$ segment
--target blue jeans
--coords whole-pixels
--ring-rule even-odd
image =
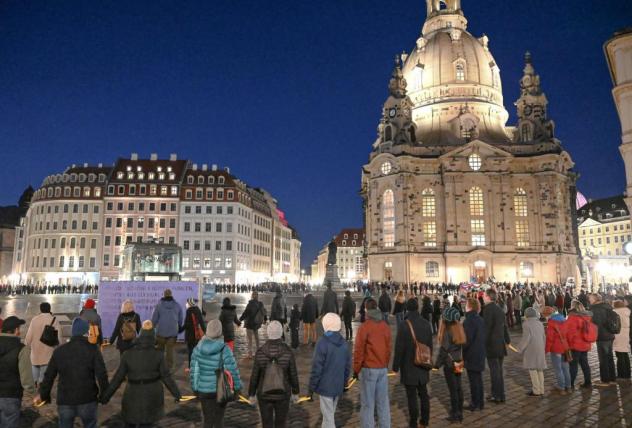
[[[48,366],[49,365],[33,365],[32,368],[33,379],[36,384],[38,385],[42,383],[44,378],[44,375]]]
[[[17,428],[19,425],[21,402],[21,400],[17,398],[0,398],[0,427],[7,428]]]
[[[58,405],[59,423],[59,428],[73,428],[75,418],[79,417],[83,424],[84,428],[96,428],[97,424],[97,402],[88,403],[79,405]]]
[[[375,420],[374,416],[375,408],[377,408],[378,420],[380,428],[390,428],[390,409],[388,391],[388,387],[387,368],[362,368],[360,375],[361,399],[361,407],[360,416],[362,428],[375,428]]]
[[[321,428],[336,428],[335,421],[335,413],[339,398],[340,397],[330,397],[320,396],[319,400],[320,402],[320,407],[322,415],[322,423]]]
[[[551,353],[550,352],[550,356],[556,378],[558,388],[563,389],[570,388],[571,384],[571,379],[570,374],[569,363],[563,360],[563,354]]]
[[[383,320],[387,322],[388,324],[389,312],[382,312],[382,316]]]

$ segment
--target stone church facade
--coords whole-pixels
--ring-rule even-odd
[[[578,277],[575,202],[576,197],[574,163],[554,135],[554,123],[547,116],[547,101],[529,54],[525,55],[524,74],[520,81],[520,96],[515,103],[518,119],[516,126],[506,126],[508,112],[504,109],[499,68],[491,54],[487,36],[476,38],[469,33],[460,0],[428,0],[427,18],[421,35],[410,53],[403,53],[397,57],[372,152],[362,171],[362,194],[364,206],[369,279],[377,281],[416,282],[517,281],[541,281],[559,283]]]

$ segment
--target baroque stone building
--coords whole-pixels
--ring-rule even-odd
[[[413,49],[397,56],[372,153],[362,171],[362,193],[365,209],[366,246],[369,278],[374,280],[446,282],[483,281],[493,278],[498,281],[542,281],[559,282],[578,277],[575,201],[576,197],[574,163],[554,134],[554,123],[547,115],[547,100],[528,52],[525,56],[524,74],[519,83],[520,95],[515,103],[518,119],[516,126],[507,126],[508,113],[504,106],[499,67],[491,54],[487,35],[477,38],[469,33],[460,0],[443,1],[427,0],[427,20]]]
[[[12,282],[38,284],[93,284],[103,280],[124,280],[125,255],[129,246],[147,243],[171,244],[182,248],[182,268],[179,274],[185,280],[194,280],[202,283],[253,284],[265,281],[289,282],[298,281],[300,274],[300,241],[273,197],[263,189],[250,187],[229,172],[228,168],[221,170],[215,165],[198,165],[173,154],[167,159],[159,159],[155,153],[143,160],[134,153],[128,158],[119,158],[113,166],[71,166],[62,173],[48,176],[35,192],[31,203],[15,230]]]

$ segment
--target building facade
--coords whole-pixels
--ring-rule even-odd
[[[622,128],[622,138],[620,150],[625,166],[626,174],[626,194],[625,199],[628,210],[632,210],[632,28],[628,28],[613,34],[615,35],[604,44],[604,50],[614,87],[612,92]]]
[[[630,257],[625,250],[625,245],[632,240],[632,231],[629,213],[623,195],[591,201],[578,210],[578,236],[583,265],[584,278],[587,289],[592,289],[601,284],[616,284],[627,283],[632,275],[630,264]]]
[[[140,159],[136,153],[129,158],[119,158],[112,167],[94,166],[71,167],[62,173],[47,177],[40,188],[35,191],[30,208],[15,229],[12,282],[16,283],[47,284],[94,284],[102,280],[122,280],[127,246],[156,243],[176,245],[181,249],[181,278],[203,283],[252,284],[267,281],[298,281],[300,274],[300,242],[270,194],[263,190],[250,187],[231,174],[228,168],[221,170],[216,166],[196,165],[173,154],[167,159],[160,159],[154,153],[147,159]]]
[[[428,0],[426,22],[412,50],[397,57],[372,152],[362,171],[362,193],[364,205],[369,280],[411,282],[519,281],[534,280],[559,283],[579,276],[575,221],[575,177],[572,159],[554,136],[554,124],[547,114],[547,100],[529,54],[525,55],[524,73],[519,83],[520,95],[515,103],[518,119],[516,126],[506,126],[508,114],[504,106],[499,66],[491,55],[488,36],[476,38],[467,31],[467,22],[459,0],[440,2]]]

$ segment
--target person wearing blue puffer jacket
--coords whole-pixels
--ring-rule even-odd
[[[200,400],[205,428],[224,428],[224,414],[226,406],[217,404],[216,400],[217,386],[217,378],[216,371],[220,365],[220,358],[222,359],[224,370],[228,370],[232,376],[236,396],[241,389],[241,381],[238,368],[232,351],[224,342],[222,334],[222,323],[218,320],[213,320],[208,323],[205,336],[199,342],[194,349],[191,358],[190,382],[193,390]]]
[[[315,393],[320,395],[320,407],[323,418],[322,428],[335,428],[335,412],[338,401],[343,392],[349,378],[351,369],[351,355],[348,343],[340,336],[341,318],[336,313],[327,313],[322,320],[324,335],[317,343],[313,358],[309,387],[309,396]]]

